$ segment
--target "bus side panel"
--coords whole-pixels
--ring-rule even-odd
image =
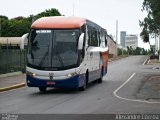
[[[101,70],[99,69],[92,71],[89,72],[89,82],[91,82],[98,79],[99,77],[100,79],[100,76]]]
[[[107,74],[108,60],[108,47],[104,48],[98,47],[90,47],[89,52],[88,50],[90,57],[89,55],[90,60],[89,73],[89,82],[91,82],[95,80],[100,78],[101,76],[101,72],[102,72],[103,72],[103,74],[103,76]],[[102,71],[102,69],[103,67],[103,70],[104,71]]]
[[[101,71],[99,63],[100,63],[100,58],[99,47],[92,47],[94,46],[88,48],[89,60],[89,81],[87,82],[91,82],[101,77],[100,76]]]

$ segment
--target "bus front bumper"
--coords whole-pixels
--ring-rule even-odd
[[[76,75],[70,78],[60,80],[56,80],[42,79],[33,77],[29,75],[26,76],[27,80],[27,86],[30,87],[50,87],[65,88],[77,88],[81,86],[82,86],[83,82],[83,79],[80,79],[83,77],[80,75]]]

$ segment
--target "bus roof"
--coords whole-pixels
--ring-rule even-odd
[[[37,20],[33,23],[31,27],[34,28],[79,28],[84,24],[86,23],[86,19],[85,18],[75,17],[58,16],[53,16],[55,17],[43,17]]]

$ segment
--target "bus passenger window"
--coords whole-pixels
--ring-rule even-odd
[[[101,47],[105,47],[106,45],[105,41],[106,43],[105,35],[102,31],[101,36],[101,38],[100,42],[101,40],[100,45]]]
[[[97,33],[96,29],[92,28],[91,31],[91,41],[90,45],[93,46],[98,46],[98,40]]]

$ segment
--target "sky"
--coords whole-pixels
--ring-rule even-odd
[[[58,9],[61,14],[67,16],[73,16],[83,17],[95,22],[101,26],[106,29],[109,35],[112,34],[116,39],[116,20],[118,20],[118,43],[120,43],[120,31],[126,31],[128,35],[129,34],[136,34],[140,35],[141,29],[139,26],[139,20],[141,20],[142,21],[147,14],[146,13],[141,11],[142,7],[143,0],[0,0],[0,15],[4,15],[10,18],[12,18],[20,16],[28,17],[30,15],[34,15],[39,13],[47,9],[54,8]],[[138,46],[147,49],[149,48],[149,44],[144,44],[139,36],[138,41]],[[153,44],[152,40],[151,43]]]

